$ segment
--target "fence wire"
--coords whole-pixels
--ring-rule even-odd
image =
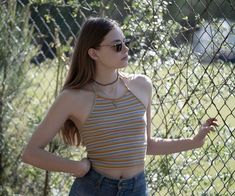
[[[152,130],[155,137],[172,138],[180,138],[191,137],[197,133],[199,124],[209,117],[217,117],[220,125],[215,132],[209,135],[203,148],[171,155],[161,156],[146,156],[146,174],[150,195],[235,195],[235,145],[234,141],[235,113],[235,13],[235,2],[231,0],[135,0],[118,1],[74,0],[61,1],[49,0],[10,0],[0,2],[0,72],[0,149],[0,195],[67,195],[73,179],[70,175],[52,172],[46,172],[21,163],[20,157],[22,149],[58,93],[62,85],[69,65],[69,61],[75,40],[81,26],[85,19],[91,16],[103,16],[118,20],[126,36],[131,38],[132,44],[130,51],[130,65],[125,71],[132,73],[142,73],[151,77],[153,84],[152,113]],[[65,146],[57,137],[47,147],[49,151],[68,158],[79,159],[85,156],[84,149]]]

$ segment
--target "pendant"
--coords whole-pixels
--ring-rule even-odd
[[[117,103],[113,100],[112,102],[111,100],[112,105],[116,108],[117,108]]]

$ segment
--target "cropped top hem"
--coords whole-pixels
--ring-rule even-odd
[[[92,166],[92,167],[100,169],[125,169],[137,166],[143,166],[144,167],[145,166],[145,162],[143,160],[143,163],[134,164],[130,165],[118,166],[109,165],[101,166],[94,164],[96,163],[91,162]]]

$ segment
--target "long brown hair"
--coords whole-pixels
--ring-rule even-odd
[[[113,26],[118,26],[117,22],[107,18],[90,18],[86,20],[82,27],[74,49],[71,64],[62,90],[67,89],[80,89],[89,83],[93,81],[95,75],[96,67],[95,62],[88,54],[88,50],[91,48],[97,48],[103,40],[106,35],[115,27]],[[63,139],[65,143],[73,145],[79,146],[81,139],[77,128],[71,119],[67,119],[64,124],[61,130],[61,134]]]

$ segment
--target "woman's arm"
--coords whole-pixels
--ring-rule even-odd
[[[147,154],[150,155],[163,155],[175,153],[190,150],[201,147],[204,143],[205,138],[206,136],[209,132],[214,130],[214,126],[218,126],[216,122],[217,120],[213,118],[212,119],[208,119],[200,128],[199,132],[198,133],[195,137],[191,138],[181,139],[170,139],[152,138],[151,135],[151,109],[152,89],[149,93],[149,102],[147,110]]]
[[[89,162],[85,159],[81,161],[75,161],[66,159],[55,155],[45,150],[44,149],[58,132],[65,121],[70,117],[72,109],[73,104],[68,92],[62,92],[56,100],[49,110],[43,121],[39,125],[35,131],[23,152],[22,158],[23,162],[30,164],[39,168],[51,171],[56,171],[70,173],[74,174],[76,176],[83,176],[89,169]]]
[[[213,126],[218,126],[215,119],[208,119],[207,122],[202,125],[199,132],[196,136],[192,138],[180,139],[159,139],[149,138],[148,141],[148,149],[147,154],[152,155],[163,155],[175,153],[190,150],[201,147],[204,143],[205,138],[208,133],[213,130],[214,130]]]

